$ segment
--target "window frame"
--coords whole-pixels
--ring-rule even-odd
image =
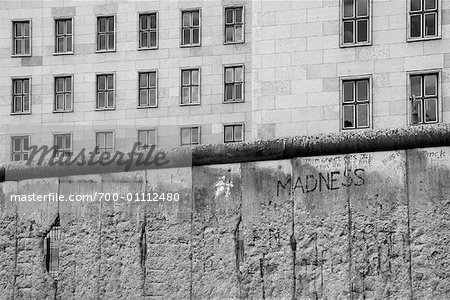
[[[182,67],[184,68],[180,68],[180,106],[190,106],[201,105],[201,68],[199,67]],[[194,102],[183,103],[183,87],[187,87],[183,85],[183,71],[190,71],[192,75],[192,71],[195,70],[199,71],[198,72],[198,94],[199,92],[198,98],[198,102],[192,103]],[[190,91],[190,95],[191,95],[191,91],[193,86],[197,86],[189,84]],[[192,77],[190,74],[190,79]],[[192,81],[192,79],[191,79],[191,83]]]
[[[186,126],[180,127],[180,146],[190,146],[197,145],[201,144],[201,126],[199,125],[193,125],[191,126]],[[184,144],[183,141],[183,136],[182,134],[183,130],[187,130],[185,129],[189,129],[190,139],[190,143],[188,144]],[[192,142],[192,129],[197,129],[198,131],[198,140],[195,144],[195,142]]]
[[[53,92],[54,96],[53,107],[53,113],[66,113],[73,112],[74,110],[74,78],[73,74],[59,74],[53,76]],[[57,94],[58,96],[56,89],[56,80],[60,78],[71,78],[71,92],[70,90],[71,96],[71,109],[58,110],[57,107]],[[66,108],[66,102],[64,97],[64,105]],[[68,92],[64,91],[63,95],[68,94],[66,93]],[[66,88],[64,85],[64,89]]]
[[[112,73],[96,73],[96,82],[95,80],[96,88],[96,93],[95,100],[96,98],[95,106],[96,104],[95,109],[96,111],[111,110],[115,110],[116,108],[116,78],[115,73],[111,72]],[[102,107],[99,107],[99,86],[98,88],[99,81],[99,77],[102,76],[109,76],[110,75],[114,76],[113,77],[113,84],[114,86],[112,92],[113,90],[113,106],[111,107],[106,106]],[[105,92],[107,93],[108,92],[107,85],[107,77],[106,78],[106,87]],[[107,104],[107,98],[105,98],[105,104]]]
[[[65,154],[62,156],[67,156],[65,155],[68,149],[69,151],[70,149],[69,153],[71,155],[66,155],[68,156],[72,156],[73,154],[73,137],[72,133],[54,133],[53,136],[53,146],[56,147],[55,156],[58,157],[60,156],[60,152],[61,153]],[[71,147],[69,148],[64,147],[62,150],[58,149],[56,141],[57,137],[65,137],[68,136],[70,137],[70,143]]]
[[[12,48],[11,57],[31,57],[32,55],[32,41],[33,37],[32,30],[33,28],[32,23],[32,19],[26,18],[22,18],[24,19],[18,18],[20,19],[15,19],[11,20],[11,26],[12,24],[11,30],[11,36]],[[15,43],[16,39],[14,31],[15,31],[15,23],[24,23],[26,22],[30,23],[29,24],[29,40],[30,46],[29,53],[21,54],[16,53],[15,49]]]
[[[437,16],[436,29],[436,36],[430,36],[424,37],[423,34],[425,24],[423,16],[422,18],[421,27],[421,37],[411,37],[411,0],[406,0],[407,11],[406,9],[407,26],[406,30],[407,30],[406,36],[407,38],[407,42],[425,41],[429,40],[442,39],[442,5],[441,0],[436,0],[436,4],[437,8],[435,10],[431,10],[430,12],[435,11]],[[421,7],[422,9],[418,12],[413,13],[413,15],[420,15],[424,16],[426,13],[424,9],[423,10],[423,5],[425,0],[421,0]]]
[[[196,7],[198,8],[181,9],[180,12],[180,47],[184,48],[193,47],[201,47],[202,41],[202,11],[201,7]],[[191,12],[190,13],[198,11],[199,17],[199,23],[198,27],[199,31],[199,40],[198,44],[188,43],[190,44],[184,44],[183,35],[183,13]],[[190,29],[194,28],[196,27],[189,27]],[[191,41],[192,39],[193,33],[191,36]]]
[[[115,131],[113,130],[107,130],[103,131],[95,131],[95,148],[94,148],[96,156],[97,155],[107,151],[99,151],[99,149],[97,149],[98,145],[97,144],[97,138],[98,134],[105,134],[105,139],[104,141],[106,146],[106,135],[107,133],[111,133],[112,135],[112,142],[111,155],[113,155],[115,151]],[[107,149],[105,146],[105,150]]]
[[[368,0],[368,16],[359,17],[355,15],[351,18],[344,18],[344,0],[340,0],[339,17],[339,27],[340,31],[339,33],[340,47],[342,48],[353,47],[372,46],[373,23],[372,19],[373,15],[372,7],[373,9],[372,0]],[[367,42],[357,42],[357,19],[368,19],[367,34]],[[344,20],[353,20],[355,23],[353,32],[354,42],[352,43],[344,43],[344,37],[345,33],[344,30]],[[354,0],[354,15],[357,10],[357,4],[356,4],[358,0]]]
[[[223,143],[233,143],[244,142],[245,140],[245,123],[241,122],[243,123],[228,123],[223,125]],[[235,135],[235,130],[234,128],[237,126],[241,126],[242,128],[242,140],[238,141],[234,139]],[[233,128],[233,141],[226,141],[225,136],[226,138],[226,127],[231,127]]]
[[[59,17],[54,19],[54,51],[53,55],[73,55],[74,53],[74,44],[75,46],[74,39],[75,36],[74,31],[74,27],[75,29],[74,22],[74,18],[72,17]],[[71,35],[70,35],[72,39],[71,46],[72,50],[71,51],[59,52],[57,50],[57,41],[58,37],[57,30],[57,23],[60,21],[64,21],[66,22],[70,20],[71,22]],[[66,34],[62,36],[64,37],[65,41],[68,35]]]
[[[138,133],[137,140],[138,144],[140,141],[139,142],[140,133],[143,132],[147,132],[147,136],[146,137],[148,143],[148,132],[150,131],[154,131],[155,135],[155,144],[154,144],[157,149],[158,145],[158,132],[157,128],[141,128],[143,129],[138,129],[137,132]],[[149,148],[142,145],[139,145],[138,148],[139,151],[143,150],[147,150]],[[146,146],[152,146],[150,145],[146,144],[148,145]]]
[[[159,91],[158,86],[159,82],[157,81],[159,80],[158,75],[158,70],[156,69],[153,69],[149,70],[140,70],[136,73],[138,73],[137,82],[137,107],[138,109],[157,108],[158,106],[158,95]],[[140,93],[141,89],[140,84],[140,78],[141,74],[145,74],[146,73],[155,73],[156,78],[156,82],[155,93],[156,94],[155,105],[140,105]],[[149,90],[149,87],[145,88]]]
[[[432,124],[437,124],[442,122],[443,118],[443,113],[442,106],[443,108],[442,97],[442,69],[429,69],[425,70],[419,70],[411,71],[407,72],[406,77],[407,85],[406,83],[407,91],[407,126],[426,126]],[[423,91],[423,76],[428,75],[433,75],[433,74],[437,75],[437,94],[435,98],[437,98],[436,118],[437,118],[436,122],[431,122],[425,123],[425,122],[414,124],[412,122],[412,104],[411,77],[416,76],[422,76],[422,93]],[[423,104],[421,113],[424,109]]]
[[[24,154],[28,154],[28,156],[27,160],[28,160],[30,156],[30,150],[27,151],[24,149],[22,139],[27,138],[28,138],[28,148],[30,148],[31,144],[31,136],[29,135],[14,135],[16,136],[11,136],[11,160],[12,162],[17,161],[25,161],[25,159],[22,159]],[[14,139],[15,139],[17,138],[21,139],[20,146],[21,148],[19,152],[15,152],[14,149]],[[21,159],[19,160],[14,160],[14,156],[15,154],[19,154],[21,157]]]
[[[11,85],[12,83],[11,90],[11,115],[28,115],[32,113],[32,80],[31,76],[26,76],[24,77],[12,77],[11,80]],[[29,94],[28,92],[29,98],[29,109],[28,111],[24,111],[16,112],[14,109],[14,96],[15,98],[14,89],[14,82],[17,80],[28,80],[29,90]],[[20,94],[23,98],[24,93]],[[23,99],[22,101],[22,108],[23,106]]]
[[[371,74],[364,74],[366,75],[350,76],[340,77],[339,80],[340,83],[339,88],[339,97],[340,101],[339,110],[339,125],[341,131],[362,130],[368,130],[372,129],[373,125],[373,79]],[[358,102],[356,92],[356,82],[364,80],[368,80],[368,98],[367,102],[368,106],[368,118],[367,116],[368,126],[358,126],[357,117],[357,108]],[[343,83],[349,81],[353,81],[355,82],[353,91],[355,100],[351,102],[353,103],[344,104],[344,92]],[[353,104],[354,108],[354,118],[355,126],[351,127],[344,127],[344,106],[348,106]]]
[[[243,5],[234,5],[230,6],[224,6],[223,13],[223,23],[222,21],[223,27],[223,43],[224,45],[237,44],[241,44],[245,43],[245,15],[245,6]],[[235,10],[239,8],[243,9],[242,10],[242,41],[227,41],[226,38],[226,25],[227,27],[226,18],[226,11],[229,9],[233,9]],[[236,28],[234,28],[234,35],[235,37]],[[236,22],[233,22],[234,26],[236,26]],[[235,11],[234,14],[235,16]]]
[[[117,23],[116,14],[107,14],[103,15],[96,15],[96,19],[95,34],[96,42],[95,40],[96,49],[95,53],[115,52],[117,47]],[[114,48],[112,49],[99,49],[100,44],[99,41],[99,33],[100,35],[99,28],[99,20],[102,18],[110,18],[112,17],[114,21],[114,34],[113,32],[114,40]],[[105,40],[105,45],[109,45],[108,44]],[[103,33],[106,34],[110,34],[107,32]]]
[[[223,68],[223,98],[222,102],[225,104],[234,103],[238,103],[245,102],[245,65],[243,64],[233,64],[231,65],[224,65]],[[234,97],[234,100],[226,100],[226,69],[229,68],[233,68],[234,75],[235,73],[234,69],[239,67],[243,68],[242,69],[242,99],[237,101]],[[236,82],[237,81],[233,81],[233,84],[235,88]],[[233,89],[234,93],[235,95],[235,89]]]
[[[46,232],[43,241],[43,249],[45,265],[45,269],[47,273],[51,275],[56,280],[59,274],[60,262],[60,251],[61,227],[60,225],[59,214],[57,218],[54,222],[48,232]]]
[[[137,50],[140,51],[151,50],[155,50],[159,48],[159,12],[157,11],[141,11],[143,12],[138,12],[137,37],[138,37],[137,42]],[[156,46],[150,47],[141,47],[140,32],[141,34],[140,21],[141,16],[146,15],[151,15],[153,14],[157,15],[156,16],[156,31],[155,29],[156,35]]]

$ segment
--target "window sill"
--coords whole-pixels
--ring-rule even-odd
[[[11,112],[10,115],[31,115],[31,111],[29,112]]]
[[[372,128],[369,126],[367,127],[351,128],[341,128],[341,131],[345,132],[346,131],[370,131],[374,128]]]
[[[225,104],[230,104],[237,103],[241,103],[245,102],[244,98],[243,100],[224,100],[222,101],[224,105]]]
[[[224,41],[223,44],[224,45],[232,45],[241,44],[245,44],[245,41],[228,42]]]
[[[340,44],[339,48],[348,48],[357,47],[372,46],[372,42],[363,42],[365,43],[361,43],[345,44]]]
[[[198,106],[202,103],[180,103],[180,106]]]
[[[72,113],[74,112],[73,108],[72,110],[53,110],[53,113]]]
[[[412,38],[407,38],[407,41],[408,43],[413,42],[427,41],[431,40],[435,40],[442,39],[442,36],[433,36],[431,37]]]
[[[112,108],[96,108],[95,111],[111,111],[117,109],[114,107]]]
[[[155,50],[158,50],[158,46],[154,46],[156,47],[145,47],[137,48],[138,51]]]
[[[189,44],[185,45],[181,44],[180,47],[183,48],[188,48],[201,47],[201,44]]]
[[[54,56],[69,55],[74,55],[74,54],[73,50],[72,52],[54,52],[53,54]]]
[[[144,109],[155,108],[159,107],[156,105],[154,106],[138,106],[135,108],[140,109]]]
[[[14,58],[29,57],[33,56],[31,55],[33,54],[12,54],[11,57]]]
[[[116,50],[114,49],[110,50],[96,50],[95,53],[105,53],[116,52]]]

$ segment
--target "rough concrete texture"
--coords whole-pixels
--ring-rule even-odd
[[[0,188],[0,299],[346,299],[446,299],[450,297],[450,186],[450,146],[418,149],[325,156],[300,157],[291,159],[227,164],[122,173],[101,174],[2,182]],[[117,193],[119,200],[84,202],[10,202],[10,194],[47,194],[51,192],[65,195],[74,194]],[[61,225],[60,260],[59,273],[56,281],[46,272],[43,240],[59,213]],[[180,201],[126,201],[127,194],[154,193],[179,193]]]

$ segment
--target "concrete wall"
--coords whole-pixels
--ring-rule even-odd
[[[253,2],[253,86],[254,90],[253,111],[253,135],[258,138],[284,137],[302,134],[310,134],[340,131],[340,78],[345,77],[368,76],[372,81],[372,101],[371,128],[393,128],[408,125],[408,103],[409,93],[407,89],[408,76],[406,72],[435,70],[440,73],[441,94],[440,99],[440,122],[450,123],[449,88],[449,54],[444,45],[449,44],[450,36],[449,1],[439,1],[441,13],[440,38],[432,40],[407,42],[407,0],[372,0],[371,46],[340,47],[340,0],[301,0],[293,1],[259,0]]]
[[[223,143],[223,125],[229,123],[244,123],[248,139],[251,126],[251,19],[251,2],[245,0],[215,1],[110,1],[106,4],[93,1],[25,1],[7,1],[0,9],[0,45],[0,161],[11,161],[11,136],[31,135],[31,144],[53,145],[53,134],[72,133],[73,149],[76,152],[83,148],[92,149],[95,145],[95,131],[114,130],[116,150],[130,150],[138,138],[138,130],[158,129],[158,147],[174,147],[180,145],[180,127],[201,126],[201,143]],[[245,43],[223,45],[223,24],[224,6],[243,5],[245,9]],[[201,8],[201,47],[180,48],[180,18],[181,9]],[[159,11],[159,47],[155,50],[138,51],[138,12]],[[245,103],[224,103],[224,65],[243,64],[245,68]],[[184,67],[199,67],[201,71],[201,104],[193,106],[180,106],[180,70]],[[12,77],[32,77],[32,104],[31,115],[11,115],[11,103]],[[74,18],[74,55],[54,55],[54,19],[68,14]],[[12,19],[32,19],[32,57],[11,57],[12,31]],[[109,53],[96,53],[96,17],[100,14],[114,14],[116,18],[116,51]],[[138,109],[138,71],[158,70],[158,108]],[[54,76],[73,74],[74,90],[74,113],[53,113],[54,99]],[[96,73],[115,72],[116,102],[114,111],[96,111]]]
[[[202,298],[303,299],[367,299],[394,298],[441,299],[450,297],[449,241],[450,237],[450,190],[448,184],[450,177],[450,147],[438,147],[394,151],[311,157],[158,170],[13,181],[0,183],[0,299],[96,299],[100,298],[123,299],[198,299]],[[94,202],[10,202],[10,194],[47,194],[52,192],[67,196],[71,194],[117,193],[121,196],[138,192],[179,193],[181,199],[176,202],[129,202],[125,200]],[[59,211],[61,224],[60,271],[57,283],[45,272],[42,240]]]

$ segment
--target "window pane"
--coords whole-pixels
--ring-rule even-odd
[[[234,82],[233,69],[234,68],[226,68],[225,71],[225,81],[226,83],[230,83]]]
[[[15,80],[13,81],[14,83],[14,93],[15,95],[22,94],[22,81],[20,80]]]
[[[236,67],[235,70],[235,82],[242,82],[243,80],[243,68],[241,67]]]
[[[66,38],[67,50],[69,52],[73,51],[72,50],[72,37],[70,36]]]
[[[141,73],[139,77],[140,77],[139,84],[140,88],[144,88],[148,87],[148,74],[146,73]]]
[[[190,144],[190,128],[182,128],[181,131],[181,141],[182,145],[186,145]]]
[[[22,110],[22,97],[14,97],[14,112],[21,112]]]
[[[193,39],[192,43],[194,44],[198,44],[199,42],[199,34],[200,32],[198,28],[194,29],[193,30]]]
[[[59,110],[63,110],[64,108],[64,95],[57,95],[56,98],[56,109]]]
[[[232,126],[225,126],[224,131],[225,129],[224,136],[224,141],[226,142],[233,141],[233,130]]]
[[[189,87],[183,87],[182,90],[182,104],[184,104],[189,103],[190,89]]]
[[[236,26],[236,30],[235,32],[236,36],[235,37],[235,41],[243,41],[243,33],[242,26]]]
[[[189,27],[190,25],[190,12],[183,12],[182,18],[183,20],[183,27]]]
[[[70,91],[72,90],[71,85],[71,77],[66,77],[65,80],[65,91],[71,92]]]
[[[62,37],[58,37],[57,40],[57,52],[64,52],[64,38]]]
[[[140,29],[147,29],[148,27],[148,20],[147,15],[143,15],[141,16],[140,17]]]
[[[409,0],[411,1],[410,3],[411,7],[411,11],[420,11],[421,9],[421,4],[422,0]]]
[[[28,112],[30,109],[30,105],[29,96],[24,96],[23,99],[23,110],[24,112]]]
[[[427,10],[436,9],[436,0],[425,0],[425,9]]]
[[[368,108],[369,108],[368,104],[359,104],[361,105],[357,105],[357,126],[360,127],[366,127],[369,125],[368,114]]]
[[[425,96],[431,96],[436,95],[437,91],[437,76],[435,75],[426,75],[425,77],[424,75],[425,94]]]
[[[436,122],[437,120],[437,99],[427,99],[425,102],[425,122]]]
[[[19,138],[14,138],[13,141],[13,146],[14,144],[13,148],[15,152],[17,152],[21,151],[21,139]]]
[[[105,146],[104,141],[105,143],[105,134],[103,133],[97,133],[96,138],[96,146],[102,148],[106,147]]]
[[[150,32],[150,45],[148,46],[155,47],[156,47],[156,32]]]
[[[426,14],[425,17],[425,36],[432,36],[436,35],[436,13],[431,13],[433,14]]]
[[[65,135],[65,147],[66,149],[71,148],[71,139],[70,135]]]
[[[225,89],[225,100],[232,100],[233,98],[233,89],[234,85],[232,84],[226,84]]]
[[[23,149],[24,151],[28,151],[29,149],[29,139],[28,137],[24,137],[23,140]]]
[[[234,140],[237,141],[242,141],[243,137],[242,136],[243,132],[242,132],[243,130],[242,125],[238,125],[234,127]]]
[[[234,9],[226,9],[226,22],[227,24],[231,24],[234,23]]]
[[[352,43],[354,42],[353,27],[354,22],[352,21],[348,21],[344,22],[344,43]]]
[[[148,145],[155,145],[155,147],[157,143],[156,142],[156,130],[151,130],[147,132],[149,133],[148,134],[147,141]]]
[[[114,89],[114,79],[113,75],[108,75],[107,77],[108,89]]]
[[[344,4],[344,17],[353,17],[354,12],[354,8],[353,4],[355,0],[343,0]]]
[[[98,76],[98,89],[101,90],[105,90],[106,88],[106,76],[102,75],[100,76]]]
[[[236,84],[235,87],[236,96],[236,100],[241,100],[243,99],[242,95],[243,85],[241,84]]]
[[[357,42],[364,42],[368,41],[368,21],[366,20],[359,20],[361,21],[357,21],[357,33],[358,31],[357,38]]]
[[[226,37],[226,41],[228,42],[235,41],[233,40],[234,38],[234,26],[227,26],[225,32]]]
[[[110,131],[109,133],[106,133],[106,147],[111,148],[113,147],[113,135]]]
[[[14,154],[13,157],[13,161],[20,161],[21,159],[21,155],[19,154]]]
[[[192,84],[194,85],[198,85],[199,83],[199,70],[192,70]]]
[[[150,73],[149,74],[149,87],[156,87],[156,72],[152,72]]]
[[[98,92],[98,108],[104,108],[105,106],[105,94],[104,92],[100,92],[99,94]]]
[[[421,112],[422,110],[421,101],[415,101],[411,107],[412,107],[411,118],[411,123],[414,124],[422,123]]]
[[[190,44],[190,29],[183,29],[183,44],[186,45]]]
[[[199,101],[199,88],[198,86],[194,86],[193,88],[192,86],[192,92],[191,103],[198,103]]]
[[[71,94],[66,94],[65,97],[65,105],[66,105],[65,109],[70,110],[72,109],[72,106],[71,101],[72,103],[71,97],[72,99]]]
[[[342,108],[344,109],[344,114],[343,127],[346,128],[353,128],[355,127],[354,118],[354,105],[346,105]]]
[[[369,82],[367,80],[363,80],[361,81],[357,81],[357,100],[360,101],[364,101],[369,99],[368,96],[368,86]]]
[[[99,50],[103,50],[106,49],[106,35],[103,34],[98,37],[99,41],[98,48]]]
[[[237,23],[243,23],[243,21],[242,8],[236,8],[235,12],[235,16],[236,20],[234,21]]]
[[[193,26],[199,26],[199,13],[197,10],[196,12],[192,12]]]
[[[145,131],[139,131],[138,134],[138,141],[141,145],[139,146],[147,145],[147,132]]]
[[[24,54],[29,54],[30,52],[30,38],[26,38],[24,41],[24,47],[25,47],[23,55]]]
[[[143,47],[148,47],[148,33],[146,32],[141,32],[140,35],[140,46]]]
[[[368,0],[357,0],[358,2],[358,16],[367,16],[368,14]]]
[[[114,105],[114,94],[113,92],[109,92],[107,93],[108,99],[108,107],[113,107]]]
[[[182,72],[182,84],[185,86],[190,84],[190,72],[189,70],[185,70],[183,71]]]
[[[21,82],[23,83],[23,94],[29,94],[30,85],[29,84],[29,79],[25,79]]]
[[[422,16],[420,15],[415,15],[410,17],[411,22],[410,27],[411,25],[410,32],[411,37],[421,37],[421,22]]]
[[[114,19],[115,18],[112,17],[108,18],[108,31],[114,31]]]
[[[154,106],[156,106],[156,89],[155,91],[154,89],[149,91],[149,97],[150,97],[149,101],[149,105]]]
[[[148,105],[148,90],[146,89],[142,89],[144,90],[140,90],[140,105]]]
[[[30,36],[30,23],[28,22],[24,22],[23,25],[23,36],[28,37]]]
[[[150,22],[150,29],[156,29],[156,14],[152,14],[149,16]]]
[[[354,101],[354,83],[353,81],[349,81],[347,82],[343,82],[343,101],[346,102],[350,102]]]
[[[66,33],[70,35],[72,34],[72,20],[70,19],[65,22],[66,24]]]
[[[63,147],[63,139],[61,135],[57,135],[56,137],[55,135],[55,143],[58,149],[64,148]]]
[[[422,96],[422,87],[421,82],[422,84],[421,76],[413,76],[410,78],[411,84],[411,94],[418,97]]]
[[[115,45],[114,38],[114,34],[109,34],[108,37],[108,49],[114,49],[114,43]]]
[[[63,35],[65,31],[65,26],[64,21],[57,21],[57,27],[56,25],[57,30],[57,34],[59,35]]]
[[[16,23],[14,24],[15,30],[15,37],[19,37],[22,36],[23,32],[22,28],[23,28],[22,24],[20,23]]]
[[[199,132],[198,127],[195,127],[191,129],[191,142],[194,144],[198,144],[199,142]]]
[[[63,92],[64,90],[64,79],[62,78],[57,78],[56,81],[56,92]]]
[[[106,22],[105,18],[99,18],[98,21],[98,31],[101,32],[105,32],[106,30]]]

